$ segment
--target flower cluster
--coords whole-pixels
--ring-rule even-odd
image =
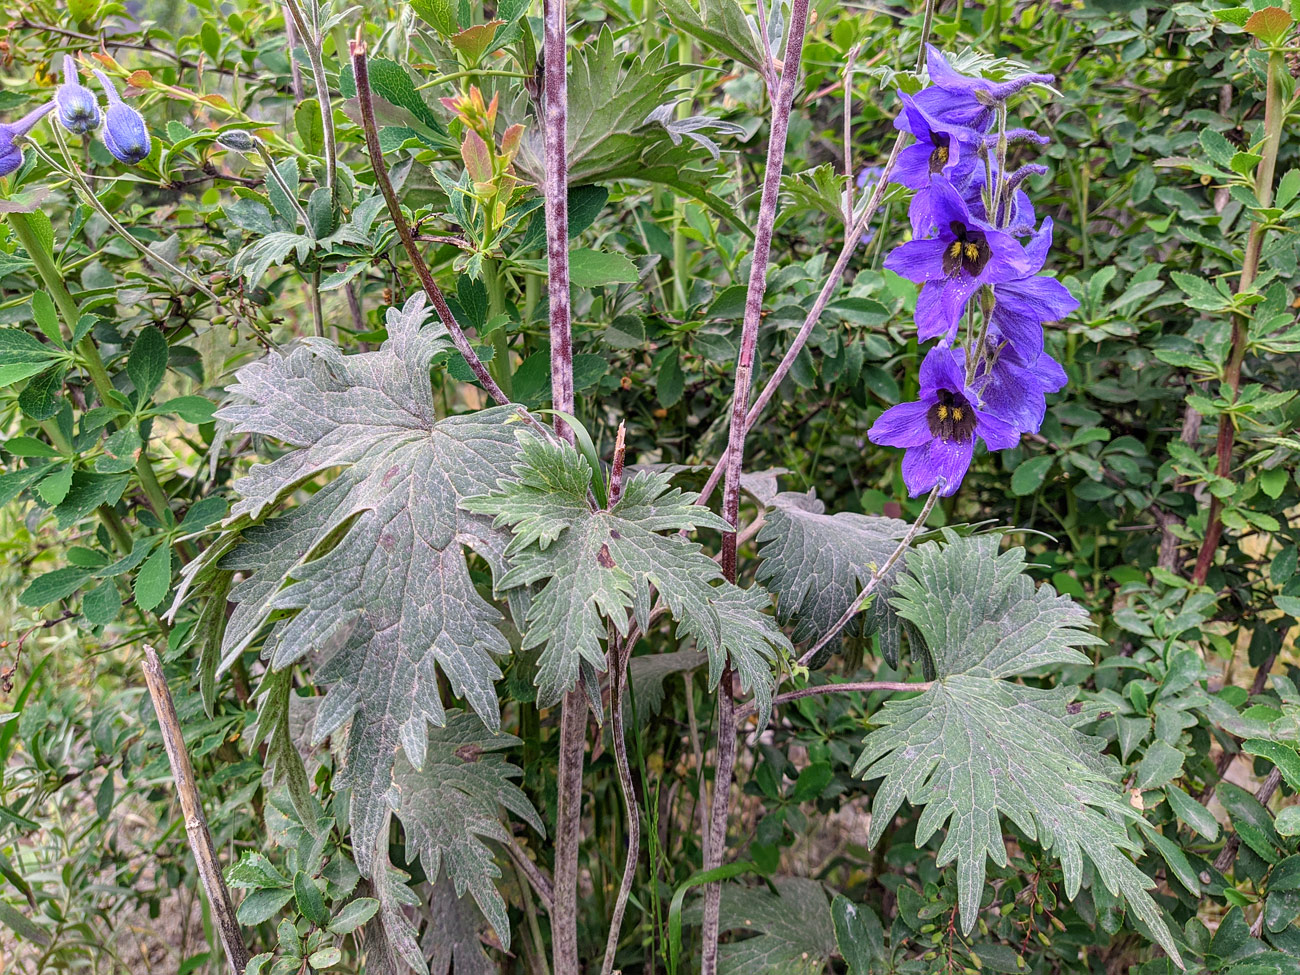
[[[920,341],[938,340],[921,363],[919,401],[893,406],[879,418],[868,433],[874,443],[905,448],[902,475],[911,497],[939,488],[943,497],[955,493],[969,467],[977,438],[992,451],[1016,446],[1022,433],[1039,431],[1046,410],[1045,394],[1063,388],[1067,378],[1060,364],[1044,351],[1043,325],[1071,313],[1079,304],[1056,279],[1041,272],[1052,238],[1052,219],[1038,220],[1023,187],[1028,176],[1047,172],[1034,163],[1007,171],[1008,145],[1018,142],[1045,144],[1048,140],[1027,129],[1007,129],[1006,99],[1029,85],[1053,81],[1050,75],[1027,75],[1002,83],[961,75],[932,47],[928,49],[930,85],[913,96],[899,92],[903,108],[894,125],[916,140],[899,154],[891,179],[914,191],[909,210],[913,239],[893,249],[884,266],[921,285],[914,314]],[[964,323],[965,342],[957,344]]]
[[[147,157],[151,149],[151,138],[144,120],[139,112],[125,103],[109,78],[97,69],[94,73],[107,95],[108,105],[103,111],[94,93],[80,82],[76,63],[72,55],[65,55],[63,62],[64,81],[57,89],[52,100],[30,112],[16,123],[0,123],[0,176],[5,176],[17,170],[23,164],[23,154],[18,143],[49,112],[54,111],[59,122],[70,132],[84,136],[103,126],[102,138],[110,153],[121,162],[133,165]]]

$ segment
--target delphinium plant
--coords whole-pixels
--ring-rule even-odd
[[[36,949],[35,970],[117,964],[106,921],[126,903],[188,916],[168,888],[200,892],[201,936],[177,967],[260,975],[313,971],[814,973],[1296,971],[1296,817],[1267,808],[1300,787],[1296,685],[1279,675],[1265,699],[1211,679],[1194,641],[1218,647],[1198,566],[1180,604],[1123,575],[1105,595],[1052,566],[1092,556],[1097,580],[1104,516],[1057,507],[1038,449],[1084,469],[1097,435],[1060,443],[1095,372],[1097,286],[1051,270],[1088,262],[1087,193],[1062,194],[1062,100],[1078,97],[1044,68],[1073,71],[1074,22],[1055,9],[1018,11],[1051,37],[1004,61],[1007,5],[867,16],[824,3],[666,0],[597,5],[417,2],[399,9],[245,1],[201,7],[194,33],[112,33],[144,68],[102,52],[48,56],[63,71],[0,137],[6,240],[0,337],[0,498],[26,514],[13,537],[44,569],[21,589],[12,678],[46,633],[70,626],[117,667],[79,751],[75,695],[41,697],[43,658],[0,720],[0,754],[23,756],[0,790],[0,826],[31,838],[74,783],[93,780],[97,858],[78,850],[57,875],[29,844],[0,848],[0,870],[22,899],[0,899],[0,921]],[[1284,108],[1286,24],[1271,13],[1249,33],[1268,45],[1265,119],[1245,265],[1259,274]],[[1245,322],[1255,303],[1280,316],[1286,295],[1254,299],[1245,280],[1231,309],[1229,373],[1270,344]],[[61,29],[26,18],[24,30],[78,41],[117,15],[79,5]],[[74,918],[80,880],[113,874],[100,926]],[[1232,755],[1254,755],[1271,786],[1253,793],[1221,780]],[[156,835],[124,841],[116,829],[126,808],[152,810]],[[1043,541],[1039,501],[1069,542]],[[79,63],[92,64],[107,104],[81,83]],[[1133,473],[1108,455],[1099,480]]]

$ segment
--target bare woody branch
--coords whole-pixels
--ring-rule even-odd
[[[184,818],[187,840],[196,860],[202,885],[229,965],[234,975],[242,975],[250,957],[241,933],[221,870],[209,828],[203,811],[192,765],[184,743],[181,727],[159,658],[153,648],[145,645],[142,669],[157,717]]]

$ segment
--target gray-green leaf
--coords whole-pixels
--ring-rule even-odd
[[[640,470],[632,477],[612,510],[593,511],[586,500],[592,468],[577,450],[521,433],[521,463],[515,467],[515,479],[502,480],[497,493],[463,500],[463,509],[496,516],[496,526],[511,525],[516,535],[506,552],[512,568],[495,582],[499,591],[548,580],[531,602],[522,648],[542,647],[536,680],[539,706],[550,706],[576,685],[581,661],[603,672],[606,663],[601,647],[608,620],[622,636],[630,631],[629,609],[643,630],[649,625],[652,586],[680,625],[679,634],[693,637],[710,657],[715,685],[728,653],[763,702],[771,679],[769,664],[789,642],[760,610],[768,598],[760,588],[748,594],[721,580],[721,571],[699,546],[674,534],[680,529],[701,526],[726,530],[726,522],[694,501],[696,496],[670,487],[670,474]]]
[[[1073,899],[1081,886],[1086,856],[1109,892],[1123,896],[1173,959],[1178,951],[1158,907],[1147,891],[1154,884],[1123,852],[1142,852],[1122,824],[1141,817],[1118,788],[1115,764],[1098,753],[1100,742],[1076,730],[1089,715],[1067,708],[1074,688],[1036,689],[1005,679],[1052,664],[1088,663],[1077,647],[1096,643],[1086,611],[1047,586],[1036,589],[1024,570],[1024,551],[1018,548],[999,554],[996,537],[961,538],[945,531],[946,542],[925,544],[907,556],[907,573],[897,581],[894,608],[919,631],[937,678],[931,688],[917,698],[888,702],[875,718],[880,727],[869,735],[853,772],[867,779],[883,778],[873,802],[869,844],[877,843],[904,801],[923,808],[914,842],[921,845],[946,824],[948,833],[938,852],[938,866],[956,861],[962,930],[974,928],[985,879],[985,857],[1004,867],[1008,861],[999,817],[1008,816],[1022,832],[1061,859],[1067,896]]]

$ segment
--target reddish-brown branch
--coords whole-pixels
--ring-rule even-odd
[[[386,170],[380,145],[368,72],[367,50],[365,43],[353,40],[349,44],[363,129],[375,178],[399,237],[424,290],[455,345],[484,389],[499,404],[510,402],[478,357],[451,311],[427,264],[420,253]]]

